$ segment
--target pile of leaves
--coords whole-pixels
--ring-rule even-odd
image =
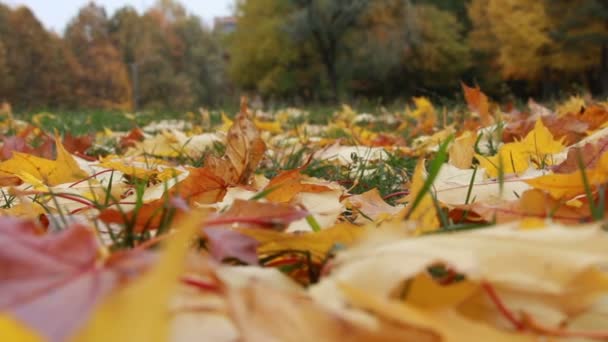
[[[288,109],[270,113],[249,111],[245,100],[234,118],[202,111],[187,121],[165,121],[123,132],[104,131],[85,136],[50,134],[40,127],[53,115],[36,116],[29,122],[16,120],[8,110],[2,114],[0,164],[0,341],[333,341],[522,341],[543,339],[608,340],[608,234],[605,223],[608,176],[608,103],[575,97],[551,109],[531,101],[525,109],[492,103],[479,89],[463,86],[468,108],[461,110],[437,110],[427,98],[417,98],[401,112],[359,113],[344,105],[326,126],[313,125],[305,110]]]

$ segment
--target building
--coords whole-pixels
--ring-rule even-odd
[[[237,21],[236,17],[218,17],[214,18],[214,25],[213,30],[222,34],[228,34],[233,33],[236,29]]]

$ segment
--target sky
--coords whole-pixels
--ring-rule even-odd
[[[62,0],[58,1],[46,0],[9,0],[4,2],[12,6],[25,5],[31,9],[47,29],[51,30],[62,34],[69,20],[75,16],[79,8],[87,4],[91,0]],[[219,16],[227,16],[231,13],[234,0],[181,0],[180,2],[192,13],[200,16],[210,27],[213,23],[213,18]],[[130,5],[138,9],[140,12],[154,4],[155,0],[96,0],[95,3],[104,6],[110,17],[115,10],[126,5]]]

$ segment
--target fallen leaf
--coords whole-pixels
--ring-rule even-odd
[[[230,291],[228,297],[229,313],[239,330],[241,337],[244,341],[337,341],[342,340],[367,342],[368,341],[439,341],[438,337],[429,327],[425,329],[411,324],[405,324],[401,321],[381,321],[376,324],[365,324],[351,320],[346,317],[337,315],[309,298],[303,293],[295,291],[268,290],[260,285],[255,283],[250,286],[237,290]],[[276,317],[281,319],[273,320],[268,317]]]
[[[356,223],[369,223],[370,219],[373,222],[385,219],[388,219],[395,215],[403,209],[401,206],[392,206],[385,202],[381,196],[377,188],[375,188],[362,194],[348,197],[345,201],[347,203],[347,207],[350,207],[354,214],[357,218]]]
[[[108,294],[117,286],[126,281],[147,265],[150,260],[145,254],[116,254],[107,260],[100,259],[97,239],[92,231],[81,226],[74,226],[57,234],[36,236],[26,222],[17,224],[6,218],[0,218],[0,268],[4,270],[0,275],[0,310],[23,322],[43,336],[53,341],[62,341],[85,322],[98,300]],[[61,308],[61,315],[57,315],[58,304]]]
[[[574,172],[563,174],[549,174],[525,181],[531,186],[537,189],[546,191],[555,199],[571,199],[577,196],[585,193],[585,183],[583,179],[583,172],[584,172],[591,190],[595,189],[600,185],[608,182],[608,153],[604,153],[599,159],[595,168],[584,170],[578,170]]]
[[[502,184],[497,180],[484,179],[482,167],[476,171],[472,169],[459,169],[449,164],[447,164],[442,167],[433,184],[433,189],[438,200],[442,203],[452,206],[456,206],[474,203],[492,203],[498,200],[517,200],[520,195],[525,191],[531,188],[522,178],[517,177],[513,177],[503,180]]]
[[[458,216],[467,211],[466,220],[475,222],[476,221],[495,222],[499,224],[520,220],[532,219],[539,220],[550,220],[566,224],[575,224],[591,220],[591,213],[587,206],[578,208],[556,200],[540,190],[534,189],[521,192],[520,199],[485,201],[480,201],[467,205],[455,206],[451,213],[452,217],[459,221],[465,217]]]
[[[468,169],[471,167],[473,159],[475,153],[474,148],[477,139],[476,135],[469,131],[465,131],[462,135],[455,139],[454,143],[450,146],[449,151],[449,163],[461,169]]]
[[[131,130],[128,134],[122,137],[121,137],[119,145],[123,148],[131,147],[135,146],[137,142],[143,141],[145,137],[144,132],[140,129],[136,127]]]
[[[562,151],[564,147],[560,141],[556,141],[540,119],[536,122],[534,129],[526,135],[524,139],[520,141],[505,144],[499,148],[498,153],[494,156],[488,157],[477,154],[475,155],[481,165],[486,171],[490,177],[494,178],[498,176],[502,167],[504,174],[518,174],[528,170],[532,161],[540,168],[545,165],[552,165],[551,155]]]
[[[0,340],[3,341],[35,342],[43,342],[44,339],[24,325],[18,321],[5,314],[0,314]]]
[[[506,342],[517,341],[534,341],[533,336],[519,336],[515,333],[502,331],[462,316],[452,310],[443,310],[431,311],[421,310],[414,306],[388,300],[343,284],[341,291],[347,302],[352,306],[373,314],[388,322],[395,321],[405,325],[412,325],[420,329],[428,329],[436,335],[438,340],[445,341],[466,341],[470,340],[481,341],[502,341]]]
[[[210,226],[239,224],[247,226],[263,228],[269,228],[280,231],[285,229],[290,223],[303,218],[309,215],[307,211],[288,204],[278,203],[272,203],[238,199],[233,202],[231,207],[216,218],[210,219],[206,224]]]
[[[557,316],[563,320],[590,309],[595,302],[608,288],[608,278],[601,270],[608,262],[608,237],[597,224],[574,229],[553,225],[538,230],[522,230],[506,225],[455,234],[431,235],[414,239],[398,239],[390,234],[382,240],[372,240],[357,247],[338,253],[329,276],[324,278],[313,290],[314,297],[330,303],[340,299],[330,299],[338,284],[346,284],[380,298],[394,298],[404,291],[406,280],[413,278],[433,265],[442,264],[465,276],[467,280],[477,284],[492,283],[507,307],[516,312],[528,312],[538,320],[554,324]],[[457,307],[469,319],[482,319],[476,316],[481,308],[474,306],[475,298],[487,298],[486,294],[481,293],[472,297],[459,296],[466,299]],[[496,318],[501,315],[496,306],[484,304],[484,310],[495,313]],[[437,298],[442,298],[443,289],[438,289]],[[543,317],[542,312],[552,312],[552,316]],[[492,315],[486,313],[481,316],[489,319]]]
[[[241,111],[237,116],[233,124],[228,131],[226,139],[226,151],[223,159],[213,158],[207,158],[207,165],[214,169],[216,174],[222,175],[228,184],[247,184],[264,155],[266,149],[266,145],[260,136],[260,134],[248,113],[246,100],[242,100],[241,107]]]
[[[470,110],[476,113],[480,116],[482,126],[488,126],[493,124],[494,120],[490,113],[490,106],[489,101],[487,97],[478,87],[472,88],[468,87],[465,83],[461,83],[464,93],[465,98]]]
[[[177,287],[177,281],[184,269],[184,260],[188,250],[189,242],[201,225],[203,218],[202,214],[194,212],[176,226],[180,228],[168,243],[157,265],[148,272],[128,285],[115,292],[103,301],[95,311],[92,317],[83,328],[73,337],[72,341],[84,341],[88,342],[105,341],[159,341],[166,341],[169,335],[169,323],[168,319],[170,299]]]
[[[63,143],[65,149],[69,152],[73,154],[85,155],[87,150],[92,146],[93,142],[93,135],[85,135],[76,137],[69,133],[64,134]]]
[[[143,204],[140,208],[136,209],[126,210],[123,205],[119,208],[110,207],[103,210],[99,213],[98,218],[105,223],[124,224],[132,221],[135,232],[142,232],[146,230],[156,230],[161,224],[169,210],[177,210],[178,217],[183,212],[182,208],[173,205],[172,199],[177,198],[185,199],[187,204],[191,207],[194,203],[201,204],[205,204],[214,203],[222,199],[226,191],[227,186],[221,177],[215,175],[210,168],[205,167],[190,169],[187,177],[167,191],[162,193],[161,197]]]
[[[568,100],[563,103],[556,108],[557,115],[577,114],[583,112],[586,106],[585,101],[582,97],[578,96],[571,96]]]
[[[17,136],[12,136],[10,137],[4,137],[2,147],[0,150],[0,160],[9,160],[12,156],[13,152],[19,152],[27,154],[31,154],[34,150],[29,146],[28,146],[27,142],[23,137]]]
[[[258,265],[257,248],[260,243],[256,240],[237,231],[232,230],[228,228],[220,228],[208,227],[204,229],[207,240],[209,252],[214,259],[220,262],[230,258],[236,259],[250,265]]]
[[[365,229],[351,224],[342,223],[318,232],[309,232],[296,234],[279,232],[262,229],[239,228],[238,231],[259,241],[258,253],[261,257],[285,251],[305,251],[310,253],[313,261],[320,262],[325,259],[332,248],[336,246],[346,246],[350,245],[362,237],[365,233]]]
[[[56,139],[57,155],[56,160],[50,160],[23,153],[13,152],[13,156],[10,159],[0,163],[0,172],[3,174],[13,175],[21,178],[25,175],[30,175],[50,186],[77,181],[88,176],[80,167],[74,159],[65,149],[57,137]]]
[[[307,165],[305,165],[297,169],[284,171],[272,179],[261,192],[267,191],[269,192],[265,197],[268,201],[280,203],[289,203],[299,194],[303,192],[318,192],[331,191],[332,189],[325,185],[306,183],[306,177],[300,173]]]
[[[581,147],[573,147],[568,150],[566,160],[550,169],[554,172],[558,174],[571,173],[580,170],[579,162],[579,158],[581,158],[582,164],[584,169],[591,169],[596,167],[600,157],[606,152],[608,151],[608,137],[604,137],[594,143],[588,143]]]

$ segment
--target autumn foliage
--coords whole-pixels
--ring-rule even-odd
[[[608,90],[608,6],[601,0],[415,0],[260,0],[238,1],[228,25],[212,27],[176,0],[156,0],[142,12],[126,5],[112,13],[92,2],[74,10],[67,27],[55,27],[60,32],[49,32],[28,8],[0,4],[0,101],[7,101],[20,111],[57,109],[70,110],[195,110],[202,106],[214,108],[234,104],[241,91],[254,94],[269,105],[307,102],[339,104],[340,100],[388,104],[408,96],[432,96],[434,101],[451,101],[458,92],[458,80],[480,84],[494,98],[510,99],[532,97],[545,100],[572,92],[604,95]]]

